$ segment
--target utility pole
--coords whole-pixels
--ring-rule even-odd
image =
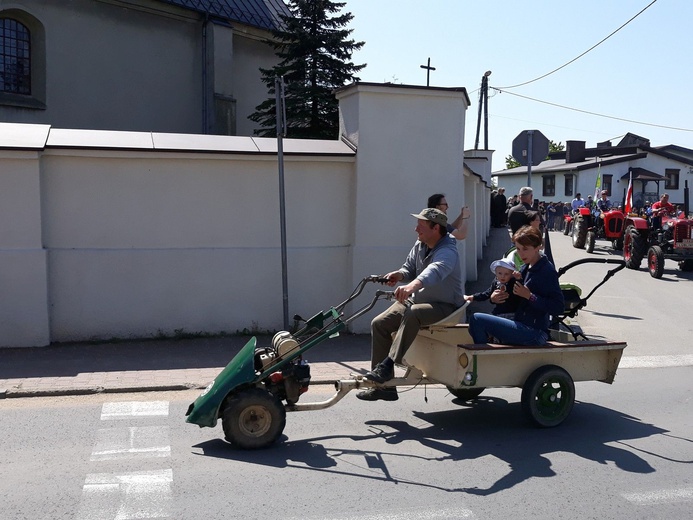
[[[484,149],[488,151],[488,77],[491,75],[492,71],[488,71],[482,76],[479,97],[479,105],[477,127],[474,150],[478,150],[482,112],[483,107],[484,123]]]
[[[432,70],[436,70],[436,68],[431,66],[431,60],[429,56],[427,63],[427,65],[420,65],[420,68],[426,69],[427,71],[427,80],[426,87],[430,86],[430,73]]]
[[[285,99],[285,86],[283,76],[275,76],[275,83],[276,117],[277,147],[279,182],[280,219],[282,280],[283,320],[284,330],[289,330],[288,293],[287,254],[286,227],[285,193],[284,172],[283,139],[287,131]]]

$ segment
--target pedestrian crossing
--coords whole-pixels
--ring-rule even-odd
[[[100,414],[100,426],[96,431],[89,461],[95,470],[86,474],[82,490],[79,509],[75,518],[79,520],[102,520],[167,519],[176,517],[173,492],[174,474],[170,460],[172,456],[170,433],[170,426],[162,423],[169,418],[169,401],[122,401],[102,403]],[[475,511],[466,507],[442,507],[444,508],[406,509],[389,511],[385,517],[381,513],[335,516],[332,520],[379,520],[404,518],[441,520],[465,518],[472,520],[479,517]],[[613,497],[639,510],[650,507],[693,502],[693,488],[684,487],[675,489],[652,489],[621,494]],[[159,459],[159,469],[152,469],[151,465],[155,459]],[[302,520],[314,520],[318,519],[307,514]]]
[[[85,479],[77,520],[105,520],[164,519],[172,517],[173,486],[173,470],[169,468],[153,470],[142,469],[142,461],[157,458],[171,458],[171,451],[168,424],[149,424],[169,417],[169,401],[124,401],[102,403],[100,420],[105,427],[96,431],[95,441],[89,460],[100,469],[117,462],[118,471],[88,473]],[[122,465],[132,466],[132,471],[121,472]]]

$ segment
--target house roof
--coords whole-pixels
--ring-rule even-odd
[[[291,16],[289,9],[282,0],[159,0],[164,2],[209,15],[214,17],[237,22],[267,30],[277,29],[283,25],[281,16]]]
[[[632,180],[649,181],[658,181],[665,180],[664,176],[640,167],[634,167],[629,169],[630,171],[622,176],[621,179],[629,179],[631,172],[633,175]]]
[[[573,162],[566,162],[567,151],[551,152],[548,159],[533,167],[532,172],[537,174],[545,173],[588,170],[600,166],[625,162],[646,157],[649,153],[671,159],[693,167],[693,150],[675,145],[670,145],[655,147],[651,147],[649,139],[629,133],[615,146],[599,146],[595,148],[584,149],[582,156],[585,160]],[[492,172],[493,176],[515,175],[528,172],[526,166],[519,167]],[[661,176],[652,172],[647,172],[658,177],[647,179],[641,176],[640,180],[662,180]]]
[[[612,155],[607,158],[602,158],[598,161],[594,158],[590,158],[584,161],[578,162],[566,163],[565,159],[550,159],[542,162],[538,165],[532,167],[532,174],[550,173],[561,171],[580,171],[598,168],[600,164],[605,165],[626,162],[645,157],[646,153],[630,153],[622,155]],[[521,166],[514,168],[501,170],[492,173],[493,176],[513,175],[527,173],[527,166]]]

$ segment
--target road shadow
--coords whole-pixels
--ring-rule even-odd
[[[452,401],[460,408],[437,412],[414,412],[416,426],[407,421],[373,420],[365,422],[371,432],[366,435],[334,435],[295,440],[283,438],[269,449],[256,451],[239,450],[219,439],[204,442],[193,447],[203,450],[201,455],[249,464],[257,464],[275,468],[291,467],[395,483],[404,483],[451,492],[460,492],[478,495],[490,495],[513,487],[531,478],[548,478],[556,475],[549,456],[554,453],[566,452],[599,465],[612,464],[624,472],[645,474],[653,473],[657,470],[626,442],[669,433],[663,429],[618,411],[587,403],[576,402],[571,416],[558,428],[539,429],[529,425],[523,414],[519,403],[509,403],[502,399],[483,396],[471,402]],[[421,479],[394,477],[388,468],[388,460],[395,458],[414,458],[423,463],[445,461],[462,462],[482,458],[490,455],[504,461],[510,470],[489,487],[477,487],[467,478],[465,487],[433,485]],[[437,455],[425,457],[418,454],[421,450],[409,448],[412,441],[427,447]],[[360,449],[352,447],[363,441],[384,443],[382,449]],[[349,465],[339,464],[340,458],[350,455]],[[344,448],[334,447],[341,440],[347,441]],[[362,464],[354,464],[354,455],[362,459]],[[683,464],[693,464],[691,460],[677,460]],[[650,451],[649,456],[666,458]],[[339,468],[353,467],[352,472]],[[678,439],[684,442],[693,442],[689,439]]]

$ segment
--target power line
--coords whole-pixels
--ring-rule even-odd
[[[495,87],[489,86],[489,88],[496,90],[500,93],[505,93],[525,99],[552,106],[564,109],[578,112],[586,114],[605,118],[627,122],[642,125],[687,132],[693,132],[693,129],[674,127],[670,126],[644,122],[613,116],[598,113],[571,107],[537,99],[511,92],[508,92]]]
[[[658,0],[653,0],[653,1],[621,26],[599,42],[588,49],[578,56],[569,61],[563,65],[543,75],[531,80],[518,84],[499,88],[503,89],[509,89],[514,88],[532,83],[544,78],[558,71],[576,61],[603,43],[622,29],[655,3]]]

